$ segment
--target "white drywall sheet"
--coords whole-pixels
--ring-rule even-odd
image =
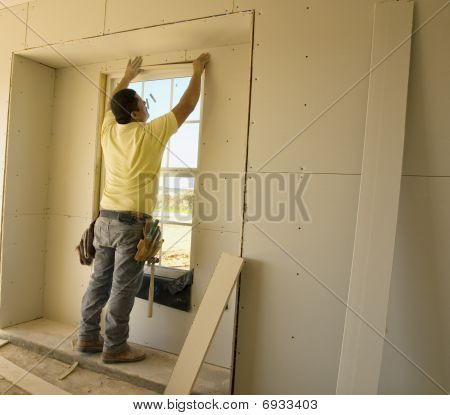
[[[384,343],[382,364],[378,389],[378,394],[442,394],[444,389],[450,387],[445,375],[448,370],[448,344],[450,313],[448,298],[450,291],[448,247],[450,243],[450,177],[403,177],[402,179],[393,269],[390,290],[386,332],[386,337],[408,357],[410,361],[400,354],[388,342]],[[424,372],[420,371],[411,361],[420,367]]]
[[[371,26],[373,22],[373,10],[368,1],[346,0],[341,1],[329,0],[312,1],[286,0],[281,3],[270,0],[238,0],[234,2],[240,11],[255,7],[255,39],[252,92],[251,125],[249,141],[248,170],[254,172],[299,172],[301,168],[306,172],[360,174],[368,80],[367,73],[369,68],[371,41]],[[286,59],[290,62],[279,72],[279,62]]]
[[[242,268],[244,261],[242,258],[223,253],[212,276],[199,309],[193,322],[164,394],[169,395],[189,394],[191,390],[199,371],[217,327],[227,301],[238,276]]]
[[[73,1],[35,0],[29,2],[27,23],[28,27],[26,39],[26,47],[31,48],[49,44],[53,44],[68,40],[80,39],[90,37],[103,35],[105,8],[106,0],[81,0]]]
[[[151,55],[183,50],[187,50],[225,46],[250,42],[252,19],[252,13],[246,12],[226,15],[159,26],[78,40],[24,50],[21,54],[52,67],[59,68],[75,65],[82,65],[105,62],[126,57]]]
[[[14,13],[22,19],[26,19],[27,5],[23,5],[15,6],[10,9],[0,9],[0,25],[3,33],[8,33],[8,36],[2,36],[0,39],[0,199],[3,195],[3,179],[6,142],[6,136],[9,100],[12,51],[19,50],[24,48],[25,34],[25,27],[21,21],[14,16]],[[0,218],[2,214],[0,205]]]
[[[372,72],[370,78],[365,140],[358,212],[348,302],[336,393],[341,394],[377,394],[385,331],[398,211],[404,140],[409,68],[410,63],[411,35],[414,3],[407,1],[393,1],[377,4],[375,10],[372,56]]]
[[[12,7],[20,4],[25,3],[24,0],[2,0],[2,1],[0,4],[0,9],[2,9],[6,7]]]
[[[55,70],[15,54],[12,72],[11,93],[6,157],[5,189],[3,205],[2,260],[1,264],[2,278],[0,326],[3,327],[37,318],[43,316],[43,296],[46,229],[46,209],[47,203],[49,147],[51,137],[53,90]]]
[[[71,394],[38,377],[0,356],[0,375],[10,382],[25,390],[33,395],[69,395]],[[0,391],[1,394],[4,391]]]
[[[200,0],[190,1],[168,0],[134,0],[131,8],[128,1],[118,0],[108,0],[106,5],[105,28],[105,33],[111,33],[115,32],[176,22],[228,13],[232,12],[233,0]]]
[[[403,173],[407,175],[437,176],[435,177],[450,176],[450,165],[448,158],[450,151],[450,141],[449,137],[450,125],[449,109],[450,101],[450,53],[442,52],[450,50],[450,5],[448,0],[415,0],[414,31],[411,60],[410,83],[408,95],[408,102]]]

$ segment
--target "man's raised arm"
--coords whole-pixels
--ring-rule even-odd
[[[172,110],[177,120],[178,127],[180,127],[196,107],[200,94],[201,80],[201,76],[207,63],[209,62],[210,57],[210,53],[202,53],[193,63],[193,74],[189,84],[185,92],[176,106]]]
[[[128,87],[130,82],[137,76],[140,71],[140,67],[142,63],[142,57],[138,56],[133,59],[128,61],[127,67],[124,75],[120,82],[117,85],[112,92],[110,97],[107,99],[107,103],[106,110],[107,111],[111,109],[111,100],[114,95],[119,91]]]

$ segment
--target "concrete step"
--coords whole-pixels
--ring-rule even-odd
[[[0,339],[7,339],[12,343],[30,350],[56,359],[68,363],[78,361],[80,366],[136,385],[148,388],[157,393],[163,393],[177,360],[177,355],[138,345],[134,345],[146,351],[147,357],[144,361],[122,364],[104,364],[101,360],[101,354],[83,354],[73,350],[72,345],[72,339],[76,337],[76,327],[46,319],[37,319],[0,330]],[[231,370],[204,363],[201,369],[193,389],[193,394],[230,394],[230,380]]]

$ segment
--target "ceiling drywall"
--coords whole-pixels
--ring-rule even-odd
[[[17,5],[25,3],[27,3],[27,1],[21,0],[0,0],[0,9]]]
[[[252,15],[248,12],[244,12],[159,26],[68,42],[20,51],[18,54],[52,67],[59,68],[77,65],[77,66],[114,60],[137,55],[150,55],[165,52],[242,44],[250,42]]]

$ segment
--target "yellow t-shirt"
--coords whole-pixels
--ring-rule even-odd
[[[148,123],[138,122],[131,122],[123,125],[117,123],[112,111],[107,111],[103,122],[101,136],[101,144],[103,152],[105,171],[105,183],[100,204],[101,209],[124,211],[131,211],[151,214],[155,206],[158,188],[158,177],[164,148],[170,138],[178,129],[177,121],[172,111]]]

